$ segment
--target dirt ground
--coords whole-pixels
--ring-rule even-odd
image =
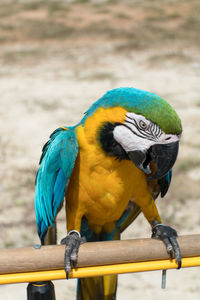
[[[199,80],[200,72],[200,58],[199,54],[200,42],[200,4],[199,0],[128,1],[78,0],[52,1],[48,0],[34,1],[1,0],[0,9],[0,191],[0,248],[29,246],[39,242],[36,231],[34,209],[34,182],[42,147],[53,130],[60,126],[74,124],[79,121],[86,109],[109,89],[122,86],[131,86],[151,91],[161,96],[174,106],[181,117],[184,130],[178,159],[175,166],[171,188],[166,197],[158,200],[158,206],[163,222],[176,228],[180,235],[200,233],[200,189],[199,185],[200,175],[200,88]],[[199,268],[168,271],[167,290],[160,290],[161,272],[156,272],[122,275],[119,280],[118,299],[167,299],[200,299]],[[26,284],[16,285],[0,286],[0,299],[5,300],[26,300]],[[123,234],[123,238],[150,237],[151,231],[142,214],[132,226]],[[55,282],[57,300],[75,299],[75,280]],[[65,215],[61,213],[59,219],[59,239],[65,235]]]

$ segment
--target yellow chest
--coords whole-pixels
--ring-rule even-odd
[[[116,160],[114,157],[108,156],[98,147],[95,145],[88,145],[88,143],[86,148],[80,146],[80,150],[78,155],[67,192],[66,197],[66,205],[71,212],[75,210],[79,216],[84,215],[86,216],[90,224],[102,226],[105,224],[118,220],[126,208],[129,201],[144,193],[146,188],[146,180],[143,173],[138,169],[134,165],[131,161],[126,160],[120,161]]]

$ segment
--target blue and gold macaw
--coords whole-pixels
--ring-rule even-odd
[[[172,228],[163,224],[154,201],[160,193],[162,198],[167,192],[171,181],[172,167],[176,161],[182,129],[181,122],[175,110],[162,98],[149,92],[136,89],[123,87],[109,91],[89,108],[81,122],[72,127],[62,127],[55,130],[44,147],[36,180],[35,208],[38,233],[43,244],[55,225],[56,216],[62,206],[64,197],[66,202],[67,231],[69,235],[62,241],[66,244],[65,269],[68,273],[77,260],[78,248],[84,237],[87,241],[93,241],[119,239],[121,233],[138,215],[142,211],[147,220],[152,227],[152,237],[162,239],[170,256],[174,255],[180,269],[181,263],[180,250],[176,239],[177,235],[176,231]],[[117,282],[117,276],[107,276],[95,278],[80,279],[78,283],[78,300],[115,299]]]

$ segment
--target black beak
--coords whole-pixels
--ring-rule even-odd
[[[141,170],[146,174],[150,174],[151,172],[149,165],[150,161],[152,160],[148,153],[143,152],[138,150],[139,151],[132,151],[128,152],[128,155],[129,157],[136,166],[137,167]],[[147,161],[148,159],[148,163]]]
[[[151,173],[150,166],[149,168],[149,164],[152,160],[154,162],[156,167],[156,171],[151,175],[153,176],[148,177],[148,180],[160,179],[161,178],[167,174],[173,166],[176,160],[178,153],[179,146],[179,142],[177,140],[177,142],[166,144],[158,144],[151,147],[150,148],[146,153],[141,151],[132,151],[127,153],[129,157],[138,168],[147,174],[147,175]]]
[[[178,141],[173,143],[162,145],[164,144],[160,144],[152,146],[150,152],[151,150],[151,154],[150,154],[156,166],[156,170],[154,174],[148,178],[149,180],[158,179],[159,179],[166,175],[170,170],[173,166],[176,160],[178,153],[179,147],[179,143]]]

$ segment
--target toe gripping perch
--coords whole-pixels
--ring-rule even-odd
[[[175,230],[171,227],[163,224],[157,223],[159,222],[154,222],[152,228],[152,238],[158,239],[162,240],[166,247],[168,253],[171,259],[174,257],[176,261],[178,266],[177,269],[180,269],[181,267],[181,254],[179,245],[177,241],[177,235],[178,237],[176,230]]]
[[[71,270],[71,268],[75,266],[77,262],[78,256],[79,245],[85,242],[85,238],[81,236],[79,232],[75,230],[71,230],[65,238],[61,240],[61,244],[65,244],[66,245],[65,256],[65,270],[68,280],[68,274]]]

